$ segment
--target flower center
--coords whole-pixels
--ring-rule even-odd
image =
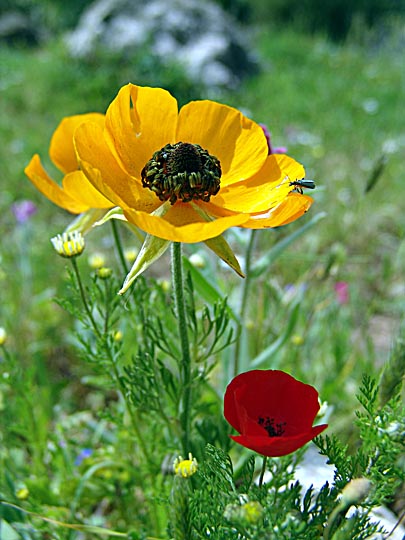
[[[281,437],[284,433],[284,427],[286,424],[286,422],[282,422],[276,423],[275,422],[274,418],[265,417],[258,417],[258,424],[265,429],[270,437]]]
[[[208,203],[211,196],[217,194],[220,188],[221,166],[218,159],[196,144],[179,142],[173,145],[168,144],[153,154],[152,158],[147,162],[141,173],[143,187],[148,188],[154,192],[162,202],[169,200],[172,205],[178,200],[182,202],[189,202],[193,200],[201,200]]]

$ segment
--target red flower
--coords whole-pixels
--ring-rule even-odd
[[[290,454],[314,438],[326,428],[327,424],[311,427],[319,409],[318,393],[312,386],[302,383],[283,371],[275,370],[253,370],[238,375],[231,381],[226,390],[224,400],[224,415],[226,419],[241,435],[230,437],[240,444],[265,456],[275,457]]]

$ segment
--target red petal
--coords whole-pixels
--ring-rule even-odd
[[[275,423],[285,423],[285,437],[293,436],[303,432],[307,432],[311,427],[319,408],[318,393],[312,386],[302,383],[283,371],[275,370],[253,370],[236,376],[227,387],[224,400],[224,415],[228,422],[240,433],[247,435],[258,435],[257,430],[251,431],[252,422],[257,422],[260,417],[274,418]],[[246,420],[246,415],[251,421]]]
[[[290,454],[303,446],[319,434],[329,426],[326,424],[312,427],[311,430],[294,436],[288,437],[283,436],[277,437],[240,435],[231,437],[235,442],[260,454],[271,457],[276,457]]]

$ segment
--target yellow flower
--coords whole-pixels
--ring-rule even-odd
[[[16,492],[16,497],[21,500],[26,500],[29,496],[29,492],[28,488],[24,487],[20,487]]]
[[[49,176],[43,167],[39,155],[35,154],[25,169],[24,172],[41,193],[55,204],[75,214],[81,213],[94,208],[109,208],[113,206],[111,202],[92,186],[84,174],[80,171],[73,143],[73,135],[76,128],[83,122],[91,121],[100,127],[104,126],[104,115],[97,113],[88,113],[90,114],[77,115],[64,118],[55,131],[52,137],[49,150],[50,159],[63,174],[62,187]]]
[[[121,208],[127,220],[150,235],[169,241],[194,243],[218,237],[227,229],[234,226],[256,229],[280,226],[298,218],[310,207],[312,199],[297,191],[292,182],[305,176],[304,167],[286,155],[268,155],[268,147],[262,128],[235,109],[212,101],[193,101],[179,110],[175,99],[164,89],[141,87],[129,83],[122,88],[107,110],[104,128],[101,122],[88,121],[77,126],[74,135],[76,150],[80,166],[94,187],[115,205]]]
[[[198,464],[197,460],[193,457],[191,453],[189,453],[188,459],[184,459],[180,456],[176,458],[173,465],[174,473],[178,476],[182,478],[187,478],[191,476],[196,473],[198,468]]]

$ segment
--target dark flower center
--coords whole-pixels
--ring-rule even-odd
[[[265,429],[270,437],[279,437],[283,435],[285,430],[283,429],[287,422],[283,422],[275,423],[274,418],[266,417],[258,417],[258,424]]]
[[[141,172],[142,185],[155,193],[161,201],[169,200],[172,205],[178,200],[185,202],[189,202],[193,200],[201,200],[208,203],[211,196],[217,194],[220,188],[221,168],[219,160],[197,144],[179,142],[173,145],[168,144],[158,151],[154,153]]]

